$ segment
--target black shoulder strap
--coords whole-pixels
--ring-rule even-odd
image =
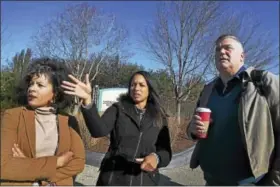
[[[259,93],[260,94],[266,97],[265,91],[262,79],[264,70],[252,70],[250,75],[251,77],[251,79],[256,88]]]

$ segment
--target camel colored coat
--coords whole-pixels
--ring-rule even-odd
[[[35,181],[44,181],[56,182],[56,185],[73,185],[73,176],[74,176],[83,171],[85,164],[85,150],[81,139],[77,132],[71,128],[77,126],[77,121],[73,117],[58,115],[59,133],[58,149],[55,156],[49,156],[37,158],[35,156],[35,115],[33,110],[30,110],[24,107],[20,107],[6,110],[1,118],[1,174],[0,172],[1,185],[31,185]],[[68,162],[66,166],[60,168],[56,168],[58,155],[62,154],[67,151],[72,151],[74,154],[73,158]],[[13,158],[12,149],[14,143],[17,143],[27,158]],[[41,182],[44,186],[46,182]]]

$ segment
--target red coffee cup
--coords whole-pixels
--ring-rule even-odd
[[[207,108],[200,107],[196,109],[196,114],[201,117],[201,121],[203,122],[205,127],[206,127],[204,132],[203,133],[199,133],[196,135],[197,137],[202,139],[207,138],[207,134],[210,122],[211,110],[208,108]]]

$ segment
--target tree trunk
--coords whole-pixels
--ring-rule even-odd
[[[81,103],[77,97],[75,97],[74,100],[75,101],[72,107],[71,112],[72,115],[75,116],[77,115],[81,106]]]
[[[174,119],[175,121],[173,122],[176,122],[172,124],[171,131],[172,136],[171,137],[171,143],[172,147],[174,146],[178,137],[179,129],[181,120],[180,122],[180,120],[181,102],[177,100],[176,101],[176,118]]]
[[[176,119],[177,117],[176,121],[177,119],[177,124],[180,125],[181,121],[180,119],[181,117],[180,118],[181,114],[181,101],[177,100],[176,101]]]
[[[76,105],[76,103],[73,108],[72,115],[75,116],[77,115],[80,107],[80,105]]]

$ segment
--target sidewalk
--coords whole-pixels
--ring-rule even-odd
[[[159,185],[163,186],[167,186],[198,185],[204,185],[205,183],[203,179],[203,176],[201,171],[200,168],[196,169],[192,171],[189,167],[189,165],[185,165],[185,166],[175,168],[165,169],[164,169],[159,172],[163,175],[161,175],[160,183]],[[84,171],[76,177],[76,185],[95,185],[97,178],[99,173],[98,168],[90,165],[86,165]]]

